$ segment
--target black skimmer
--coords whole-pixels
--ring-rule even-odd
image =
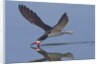
[[[72,34],[72,32],[70,31],[66,31],[68,32],[63,31],[63,29],[67,24],[69,19],[68,18],[67,14],[65,12],[61,17],[61,18],[57,24],[53,27],[50,26],[44,23],[43,22],[40,18],[36,13],[36,12],[33,11],[24,5],[19,5],[19,10],[23,17],[27,19],[30,23],[34,24],[43,29],[45,32],[40,38],[38,38],[36,42],[32,43],[33,44],[37,44],[39,47],[40,42],[44,40],[49,36],[57,36],[65,34]]]
[[[29,62],[31,62],[44,61],[46,60],[51,61],[61,61],[63,57],[64,58],[69,58],[74,59],[74,58],[73,54],[68,52],[69,53],[66,53],[62,54],[64,53],[52,52],[47,52],[44,50],[40,48],[32,47],[31,48],[35,50],[40,54],[44,56],[45,57],[37,60],[33,60]]]

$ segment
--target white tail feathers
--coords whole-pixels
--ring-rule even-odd
[[[71,31],[66,31],[68,32],[58,32],[47,35],[50,37],[54,37],[63,35],[67,34],[71,35],[75,32]]]
[[[67,34],[71,35],[74,34],[74,31],[68,31],[66,32],[62,32],[63,34]]]

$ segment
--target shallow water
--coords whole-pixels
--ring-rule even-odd
[[[17,47],[15,46],[15,48],[14,48],[14,46],[12,46],[13,47],[13,49],[8,49],[6,47],[7,53],[6,53],[6,63],[22,63],[23,62],[25,63],[26,62],[26,63],[31,61],[31,62],[44,62],[44,61],[67,61],[67,60],[84,60],[84,59],[94,59],[95,58],[95,42],[94,41],[84,41],[84,42],[65,42],[65,43],[64,42],[58,42],[58,43],[46,43],[46,44],[43,44],[41,43],[41,45],[40,45],[40,51],[42,51],[42,53],[41,52],[40,53],[34,49],[32,49],[30,46],[25,46],[24,44],[23,46],[25,46],[25,47],[21,47],[19,46],[19,47]],[[67,54],[70,53],[73,57],[63,57],[61,56],[61,57],[59,57],[59,54]],[[33,46],[31,46],[35,48],[36,47],[36,45]],[[13,50],[12,52],[9,52],[9,50]],[[16,49],[17,48],[17,50],[14,51],[13,49]],[[58,56],[57,55],[55,55],[55,53],[58,54]],[[49,54],[53,54],[51,56]],[[50,56],[48,57],[48,55]],[[54,57],[52,58],[52,57]],[[28,43],[29,44],[29,43]],[[27,44],[26,44],[27,45]],[[10,53],[10,54],[9,54]],[[59,58],[58,58],[59,57]],[[9,59],[8,58],[9,58]],[[15,58],[15,59],[14,59]]]
[[[44,44],[43,43],[40,47],[42,48],[39,50],[42,50],[46,52],[42,54],[37,51],[38,54],[35,56],[40,55],[44,56],[44,58],[46,58],[47,61],[59,61],[70,60],[76,60],[89,59],[94,59],[95,57],[95,52],[94,51],[95,47],[94,49],[95,45],[94,47],[94,41],[89,41],[91,42],[74,42],[60,43]],[[68,53],[72,53],[70,54],[74,57],[60,57],[60,59],[61,60],[57,59],[59,57],[59,54],[67,54]],[[46,57],[46,55],[50,55],[48,54],[53,54],[49,56],[52,60],[50,60],[47,58]],[[38,60],[37,58],[35,61],[35,59],[31,62],[40,62],[36,60]],[[56,55],[55,54],[55,53],[58,54],[58,56]],[[37,50],[33,49],[34,50],[36,51]],[[41,56],[40,59],[42,58]],[[54,59],[56,58],[56,60]],[[42,60],[44,61],[46,60]]]

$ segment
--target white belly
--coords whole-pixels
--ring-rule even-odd
[[[63,32],[57,32],[55,33],[51,33],[47,36],[52,37],[60,36],[64,34]]]

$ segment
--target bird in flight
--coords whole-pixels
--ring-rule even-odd
[[[63,31],[63,29],[67,24],[69,19],[66,13],[63,14],[60,19],[56,25],[52,27],[44,23],[37,14],[37,13],[28,8],[27,6],[23,5],[19,5],[19,10],[23,17],[25,18],[31,23],[43,29],[45,32],[42,36],[37,39],[37,41],[32,43],[33,46],[33,44],[37,44],[37,46],[39,46],[41,41],[45,40],[47,37],[52,36],[57,36],[67,34],[72,34],[72,31],[66,31],[68,32]]]

